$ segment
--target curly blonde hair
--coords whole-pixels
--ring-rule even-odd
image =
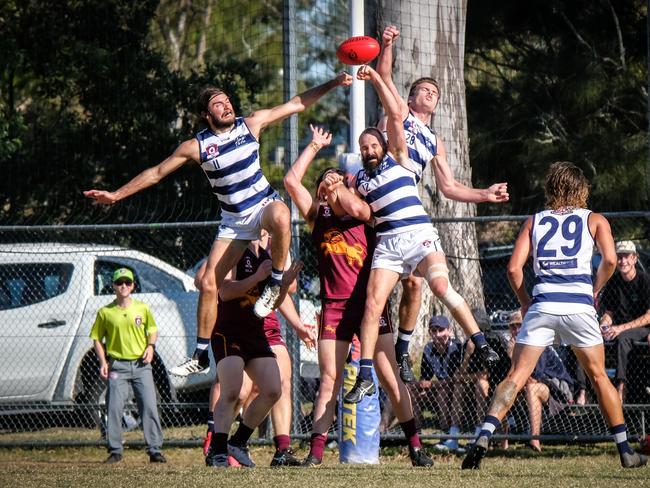
[[[556,162],[551,165],[547,174],[545,184],[546,207],[555,210],[563,207],[586,208],[589,195],[589,183],[582,170],[570,162]]]

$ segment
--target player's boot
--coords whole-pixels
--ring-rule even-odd
[[[366,396],[373,395],[376,391],[375,383],[371,380],[367,380],[363,379],[359,376],[357,376],[354,386],[350,390],[344,397],[344,403],[358,403]]]
[[[316,457],[310,453],[300,464],[300,466],[307,467],[311,467],[318,466],[322,464],[322,460]]]
[[[210,371],[210,364],[209,355],[206,350],[205,353],[191,358],[187,358],[180,364],[174,367],[169,370],[172,375],[182,377],[186,377],[192,374],[208,374]]]
[[[280,285],[275,285],[267,284],[261,295],[255,303],[254,310],[255,315],[260,318],[265,318],[278,307],[276,303],[281,293],[281,289]]]
[[[489,366],[494,364],[499,360],[499,356],[487,343],[477,349],[477,353],[481,361],[484,365]]]
[[[407,383],[414,382],[416,379],[411,367],[410,358],[408,353],[405,353],[400,356],[397,359],[400,376],[403,382]]]
[[[255,467],[255,463],[251,459],[249,454],[249,450],[247,446],[241,446],[228,443],[227,447],[228,449],[228,455],[233,457],[236,461],[242,465],[242,466],[251,468]]]
[[[480,436],[476,441],[468,447],[467,453],[462,463],[462,469],[480,469],[480,465],[487,452],[489,445],[489,439],[484,436]]]
[[[209,455],[205,458],[205,462],[206,466],[210,467],[219,468],[226,468],[230,467],[228,461],[228,454],[216,454],[214,455]]]
[[[279,451],[277,449],[270,464],[271,467],[292,466],[301,466],[301,461],[295,457],[291,448],[287,448]]]
[[[640,453],[634,451],[631,453],[622,453],[620,456],[621,464],[623,468],[631,468],[642,467],[646,465],[648,460],[648,457]]]
[[[432,459],[428,455],[424,449],[420,447],[415,447],[409,446],[409,455],[413,466],[422,467],[432,467],[434,463]]]

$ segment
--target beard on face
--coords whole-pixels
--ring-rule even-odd
[[[211,113],[211,117],[214,127],[217,129],[225,129],[229,128],[234,124],[235,120],[235,116],[232,112],[227,116],[223,117],[218,117]]]
[[[362,162],[364,169],[367,173],[373,173],[379,164],[380,160],[379,155],[375,154],[369,154],[362,157]]]

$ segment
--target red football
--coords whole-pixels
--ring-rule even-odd
[[[342,63],[350,65],[360,65],[365,64],[373,60],[380,52],[380,46],[377,40],[368,36],[356,36],[348,39],[341,43],[336,52],[337,57]]]

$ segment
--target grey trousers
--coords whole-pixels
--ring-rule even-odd
[[[108,416],[107,421],[107,440],[109,453],[121,454],[123,450],[122,439],[122,419],[124,406],[129,394],[129,384],[132,386],[141,420],[147,452],[150,455],[161,452],[163,440],[161,425],[158,414],[156,392],[150,364],[145,364],[141,359],[129,361],[110,358],[109,363],[109,373],[107,397]]]

